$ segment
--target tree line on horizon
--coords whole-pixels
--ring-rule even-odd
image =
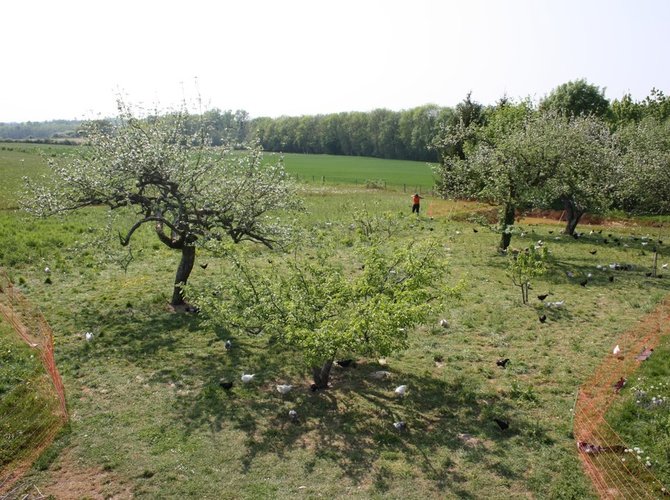
[[[360,156],[432,162],[441,161],[443,151],[434,144],[446,129],[471,120],[485,120],[502,102],[509,103],[509,99],[502,97],[497,104],[487,106],[477,103],[469,93],[462,102],[451,108],[430,104],[400,111],[377,109],[367,112],[346,112],[312,115],[251,118],[246,111],[211,109],[199,115],[192,115],[191,120],[204,119],[213,145],[239,145],[257,140],[265,151],[271,152]],[[634,101],[629,93],[611,102],[604,97],[604,90],[583,80],[576,80],[559,86],[535,106],[527,100],[525,105],[542,109],[559,108],[584,110],[602,119],[612,131],[629,123],[637,123],[649,115],[662,121],[670,117],[670,98],[654,88],[644,100]],[[45,122],[0,123],[0,139],[20,141],[24,140],[65,142],[79,138],[83,122],[74,120],[53,120]]]

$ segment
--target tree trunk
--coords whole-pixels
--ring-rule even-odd
[[[182,253],[180,262],[177,270],[174,289],[171,304],[173,306],[181,305],[185,303],[183,286],[186,284],[194,265],[196,251],[195,246],[187,245],[182,246]]]
[[[566,213],[567,224],[564,233],[570,235],[574,235],[575,229],[579,221],[583,215],[585,211],[577,209],[577,208],[572,200],[564,199],[564,205]]]
[[[312,369],[313,373],[313,377],[315,385],[320,389],[326,389],[328,386],[329,378],[331,369],[334,359],[330,359],[321,366],[314,366]]]
[[[654,247],[654,254],[652,272],[652,276],[655,277],[657,276],[657,270],[658,256],[657,247]]]
[[[506,250],[509,246],[511,241],[512,235],[507,229],[514,225],[515,219],[515,209],[514,205],[510,204],[506,204],[504,210],[503,217],[502,230],[502,234],[499,247],[500,247],[500,250]]]

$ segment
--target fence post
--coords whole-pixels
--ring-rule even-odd
[[[322,184],[325,184],[325,176],[322,176]]]
[[[406,193],[406,185],[407,184],[403,183],[403,192]]]

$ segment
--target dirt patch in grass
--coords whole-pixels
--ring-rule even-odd
[[[122,484],[113,473],[104,470],[100,467],[88,467],[76,458],[73,449],[65,451],[54,465],[51,482],[40,487],[40,491],[46,496],[52,496],[58,499],[76,499],[80,498],[101,499],[123,499],[132,498],[130,486]]]

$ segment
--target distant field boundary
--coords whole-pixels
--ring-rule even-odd
[[[405,193],[434,194],[434,185],[405,183],[389,182],[384,179],[367,179],[363,177],[358,178],[348,177],[341,177],[330,175],[329,176],[292,174],[291,177],[300,183],[327,185],[355,185],[370,189],[401,191]]]
[[[621,350],[617,356],[611,352],[596,369],[592,377],[580,387],[575,404],[573,429],[579,455],[585,470],[601,498],[654,498],[667,496],[667,489],[649,470],[632,460],[625,462],[626,457],[634,458],[629,454],[621,453],[628,447],[622,439],[608,424],[604,417],[607,411],[618,395],[617,384],[622,378],[626,380],[637,370],[641,362],[638,357],[643,350],[656,348],[661,337],[670,334],[670,297],[666,297],[656,309],[614,342]],[[578,444],[586,443],[592,447]]]
[[[0,470],[0,494],[7,492],[51,443],[57,434],[69,419],[64,388],[54,357],[53,332],[43,316],[15,287],[4,270],[0,269],[0,314],[9,324],[16,335],[31,347],[39,352],[41,361],[45,371],[44,376],[26,382],[35,398],[44,401],[46,418],[39,422],[34,414],[23,415],[20,408],[15,408],[8,414],[0,416],[0,429],[10,430],[21,429],[30,430],[17,432],[17,443],[26,443],[25,447],[19,445],[14,459]]]

